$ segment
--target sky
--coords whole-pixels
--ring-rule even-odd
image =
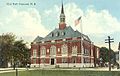
[[[31,42],[38,36],[44,37],[50,32],[56,28],[58,28],[59,23],[59,19],[61,7],[62,0],[1,0],[0,3],[0,35],[4,33],[8,33],[11,32],[16,35],[18,39],[22,38],[23,39],[27,42],[29,43]],[[107,37],[109,36],[114,39],[114,43],[111,44],[113,50],[116,51],[118,50],[118,44],[120,41],[120,0],[63,0],[65,14],[66,18],[66,22],[67,26],[71,26],[74,30],[77,30],[81,32],[80,26],[82,26],[83,32],[86,35],[88,35],[92,42],[96,45],[100,47],[105,46],[103,47],[108,47],[108,44],[105,43],[105,39],[109,38]],[[80,24],[76,26],[75,25],[74,21],[81,16],[82,17],[81,20]]]

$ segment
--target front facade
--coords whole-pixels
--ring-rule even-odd
[[[60,15],[60,19],[59,28],[57,28],[50,32],[47,36],[43,38],[38,36],[31,44],[31,67],[48,67],[52,66],[59,67],[92,67],[96,66],[96,59],[99,58],[99,47],[98,47],[94,45],[93,44],[87,35],[85,35],[76,30],[75,32],[70,26],[66,26],[65,19],[65,17],[63,5],[62,3],[61,13]]]

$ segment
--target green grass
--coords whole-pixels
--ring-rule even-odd
[[[74,71],[68,70],[33,70],[35,71],[32,70],[30,71],[23,71],[19,72],[19,76],[120,76],[120,72],[118,71],[114,71],[110,72],[106,71],[87,71],[73,70]],[[1,73],[0,76],[16,76],[15,73],[16,72],[11,72],[13,73]]]

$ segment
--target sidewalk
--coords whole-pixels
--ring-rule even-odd
[[[12,70],[14,68],[0,68],[0,71]]]
[[[81,68],[77,69],[79,68],[73,68],[69,69],[65,68],[67,69],[59,68],[29,68],[28,70],[36,70],[40,69],[43,70],[41,69],[46,70],[76,70],[89,71],[109,71],[109,68],[107,67],[108,68],[104,67],[102,68]],[[13,68],[0,68],[0,73],[13,72],[17,71],[15,70],[13,70]],[[20,71],[25,71],[28,69],[26,68],[17,68],[19,72]],[[120,71],[120,69],[114,68],[115,69],[111,69],[111,71]]]
[[[0,73],[13,72],[17,71],[15,70],[13,70],[13,68],[0,68]],[[20,71],[25,71],[27,69],[25,68],[17,68],[19,72]]]

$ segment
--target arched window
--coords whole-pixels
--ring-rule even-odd
[[[68,52],[68,48],[66,44],[64,44],[64,46],[63,44],[61,48],[62,54],[67,54]]]
[[[59,36],[59,32],[56,32],[56,36]]]
[[[56,45],[55,47],[54,45],[50,47],[50,55],[56,55]]]
[[[73,56],[72,59],[72,63],[76,63],[76,56]]]
[[[65,34],[65,32],[61,32],[61,35],[64,36]]]
[[[33,51],[33,57],[36,58],[37,56],[37,50],[35,48]]]
[[[55,36],[54,35],[53,31],[51,34],[51,37]]]
[[[41,55],[46,55],[46,49],[43,45],[40,50],[41,50]]]
[[[73,46],[72,49],[72,54],[77,54],[77,46]]]
[[[86,55],[90,55],[90,50],[89,50],[85,48],[84,49],[84,54]]]

